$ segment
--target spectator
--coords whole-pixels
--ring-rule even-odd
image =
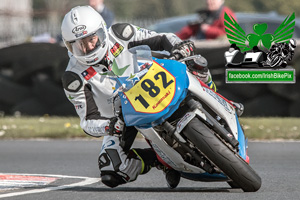
[[[225,12],[235,18],[235,16],[232,10],[224,5],[224,0],[206,0],[206,3],[207,7],[205,10],[201,10],[197,11],[197,12],[199,16],[199,20],[189,23],[188,25],[184,27],[178,32],[176,34],[179,38],[183,40],[188,39],[191,37],[195,37],[197,39],[216,39],[225,35],[224,16]]]
[[[107,24],[107,28],[108,28],[113,24],[114,18],[114,13],[109,9],[105,6],[104,1],[105,0],[89,0],[89,5],[95,9],[102,17],[106,23]]]

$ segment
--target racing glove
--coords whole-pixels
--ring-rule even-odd
[[[120,137],[122,134],[125,128],[124,123],[122,120],[117,117],[115,117],[110,120],[109,126],[105,127],[105,129],[108,134],[108,135]]]
[[[174,56],[176,59],[177,60],[188,57],[194,55],[195,47],[194,42],[190,41],[191,40],[186,40],[174,45],[174,46],[171,51],[171,56]]]
[[[212,80],[212,77],[209,70],[207,68],[207,71],[197,72],[199,71],[192,71],[192,74],[196,76],[196,77],[202,81],[212,89],[216,92],[217,88],[216,90],[216,86],[215,84]]]

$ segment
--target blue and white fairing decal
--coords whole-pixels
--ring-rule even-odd
[[[126,126],[136,126],[140,128],[148,128],[160,124],[173,114],[178,108],[183,99],[185,98],[188,90],[189,80],[186,71],[186,65],[174,60],[154,59],[153,65],[149,68],[149,72],[132,88],[126,92],[119,92],[122,106],[122,112]]]
[[[236,118],[238,131],[238,135],[239,147],[239,154],[245,161],[246,159],[246,147],[247,145],[245,140],[245,136],[240,124],[237,115]]]

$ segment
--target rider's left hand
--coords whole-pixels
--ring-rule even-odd
[[[193,75],[194,75],[199,79],[209,86],[210,88],[216,92],[217,90],[215,83],[212,81],[212,77],[209,70],[205,66],[205,68],[198,70],[194,68],[190,68],[191,71]]]
[[[106,129],[106,130],[108,133],[108,135],[120,137],[122,134],[125,128],[124,122],[120,119],[116,117],[115,117],[111,119],[109,125]]]

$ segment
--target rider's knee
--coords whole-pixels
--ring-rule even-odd
[[[109,153],[103,153],[99,156],[98,161],[99,169],[101,173],[101,179],[102,183],[109,187],[113,187],[112,188],[122,184],[126,183],[126,182],[122,176],[117,173],[118,170],[119,172],[119,167],[121,163],[121,160],[118,155],[115,149],[109,149],[105,151]]]
[[[116,173],[118,172],[112,171],[101,171],[101,179],[102,183],[109,187],[113,188],[125,183],[127,182],[123,179],[123,177],[118,174]]]

